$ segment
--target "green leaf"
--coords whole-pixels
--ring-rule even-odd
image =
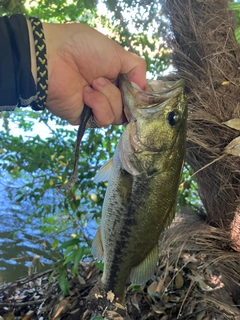
[[[25,197],[25,195],[23,193],[20,197],[16,198],[17,203],[18,202],[21,202]]]
[[[54,240],[52,244],[52,248],[55,249],[56,249],[59,243],[59,240],[55,239]]]
[[[78,268],[77,267],[80,261],[85,253],[84,247],[83,247],[81,248],[80,248],[74,251],[75,255],[74,260],[74,268]]]
[[[71,253],[65,258],[63,265],[65,265],[71,261],[74,261],[76,253],[75,252],[77,251],[75,251]]]
[[[69,286],[67,278],[66,279],[67,273],[65,269],[61,269],[60,272],[58,282],[59,286],[61,290],[64,294],[65,296],[69,295]]]
[[[133,292],[141,290],[141,286],[139,285],[134,285],[133,284],[129,285],[130,286],[126,289],[128,290],[126,291]]]
[[[56,268],[55,268],[50,275],[48,279],[49,282],[51,282],[57,270]]]
[[[70,201],[70,206],[73,212],[75,212],[77,210],[77,206],[75,202],[76,201],[71,200],[73,201]]]
[[[235,31],[235,36],[238,43],[240,43],[240,27],[238,27]]]
[[[73,266],[72,265],[71,274],[74,276],[78,274],[78,268]]]
[[[102,262],[97,262],[97,264],[96,265],[99,270],[103,271],[104,267],[104,263]]]
[[[63,243],[62,244],[59,248],[59,250],[68,248],[69,247],[74,245],[78,245],[81,241],[77,238],[76,238],[69,240]]]
[[[86,252],[90,252],[89,251],[87,248],[83,247],[78,249],[77,249],[70,253],[65,259],[63,265],[65,265],[71,261],[74,261],[74,265],[73,268],[76,269],[79,263],[82,258],[86,253]]]

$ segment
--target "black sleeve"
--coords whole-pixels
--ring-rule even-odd
[[[36,92],[36,88],[31,71],[31,64],[30,47],[27,23],[25,17],[22,15],[16,14],[9,18],[6,16],[0,18],[0,39],[1,43],[0,48],[0,110],[4,110],[8,111],[13,110],[17,107],[28,106],[37,99]]]

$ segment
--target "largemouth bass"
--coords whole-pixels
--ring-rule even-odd
[[[169,226],[173,219],[175,214],[176,198],[184,159],[185,151],[187,108],[184,93],[184,81],[170,82],[156,81],[150,82],[146,92],[129,82],[126,76],[122,74],[119,87],[122,93],[124,108],[128,123],[120,139],[113,158],[102,167],[96,176],[95,181],[109,180],[102,210],[102,217],[101,224],[92,245],[93,255],[99,260],[104,260],[104,269],[101,281],[105,292],[113,291],[117,302],[124,304],[125,296],[125,287],[128,276],[133,284],[143,284],[153,276],[158,260],[158,240],[161,232]]]

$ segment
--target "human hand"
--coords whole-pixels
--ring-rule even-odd
[[[94,29],[83,24],[78,23],[66,24],[43,24],[47,50],[48,64],[48,88],[47,109],[57,116],[67,120],[70,124],[75,125],[79,124],[84,102],[93,110],[95,122],[101,126],[106,126],[112,124],[122,124],[125,120],[122,104],[121,94],[119,90],[115,85],[119,74],[127,74],[130,80],[136,83],[143,89],[145,89],[146,81],[146,68],[145,61],[132,53],[126,51],[118,44]]]

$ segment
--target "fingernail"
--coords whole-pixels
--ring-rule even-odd
[[[102,78],[99,78],[95,80],[98,85],[101,86],[105,86],[107,84],[107,80],[106,79],[101,77]]]
[[[84,89],[85,92],[90,93],[94,90],[89,86],[85,86]]]

